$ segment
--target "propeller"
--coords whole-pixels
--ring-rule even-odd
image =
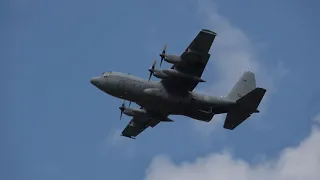
[[[161,58],[160,67],[161,67],[163,60],[164,59],[166,54],[165,55],[166,52],[167,44],[165,44],[164,49],[163,49],[161,54],[159,54]]]
[[[128,108],[129,106],[130,108],[131,102],[130,100]],[[130,75],[130,72],[127,74]]]
[[[120,120],[121,120],[123,112],[124,111],[126,107],[125,106],[125,100],[123,100],[123,102],[121,106],[119,108],[121,112],[120,116]]]
[[[150,80],[152,75],[153,75],[156,63],[156,59],[153,64],[149,69],[150,74],[149,77],[149,82]]]

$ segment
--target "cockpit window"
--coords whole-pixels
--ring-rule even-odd
[[[111,71],[106,71],[108,72],[103,72],[101,76],[106,77],[107,77],[107,75],[111,74]]]

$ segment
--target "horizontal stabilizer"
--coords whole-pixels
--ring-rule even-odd
[[[266,92],[266,89],[260,88],[256,88],[244,96],[237,100],[237,104],[234,109],[230,110],[227,114],[227,116],[223,128],[232,130],[235,128],[251,116],[252,113],[255,113],[260,112],[257,109],[260,103]]]
[[[263,97],[266,92],[266,89],[261,88],[257,87],[259,88],[256,88],[250,92],[248,94],[237,100],[237,102],[244,111],[247,111],[252,112],[256,111]]]

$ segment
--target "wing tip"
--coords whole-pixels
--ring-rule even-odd
[[[215,37],[217,34],[217,33],[208,29],[202,29],[201,32],[202,32],[214,35]]]
[[[231,131],[235,129],[235,126],[226,124],[224,124],[223,127],[224,129],[231,130]]]
[[[133,139],[135,139],[135,137],[122,134],[121,135],[121,136]]]

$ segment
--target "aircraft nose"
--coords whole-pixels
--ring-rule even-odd
[[[99,86],[100,82],[99,77],[93,77],[89,80],[91,81],[89,82],[95,86]]]

